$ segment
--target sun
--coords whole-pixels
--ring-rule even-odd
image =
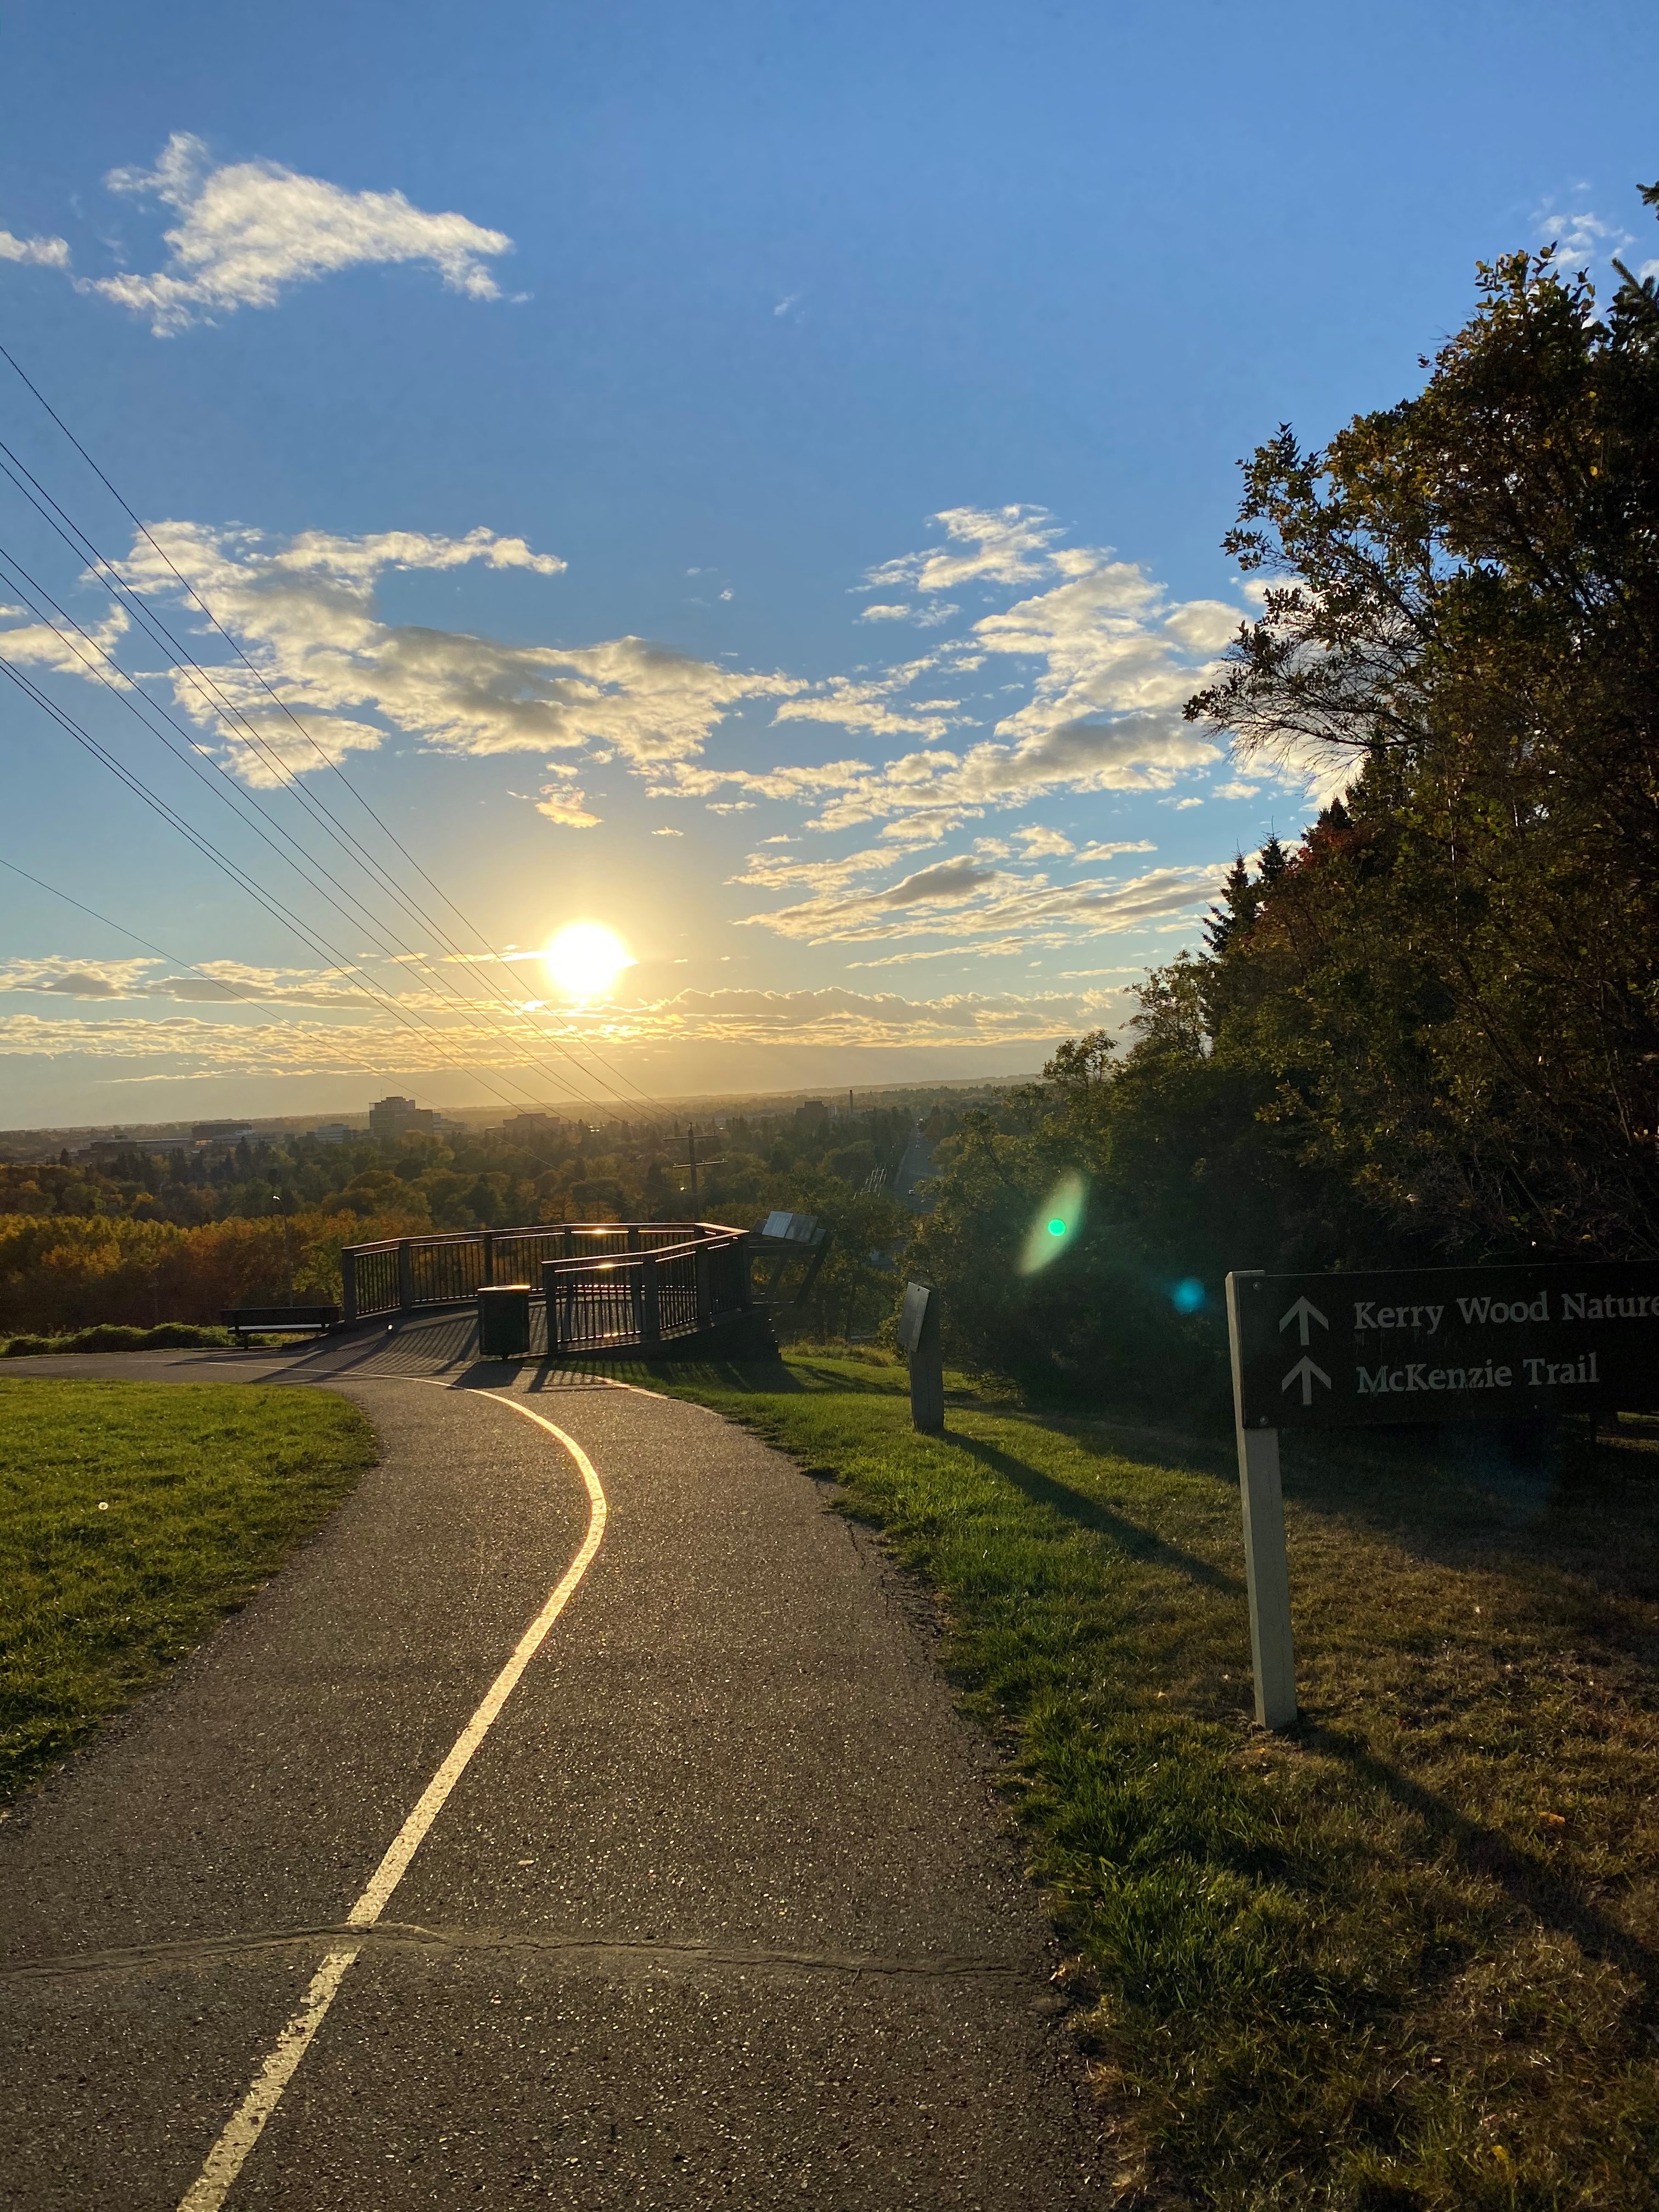
[[[635,963],[626,945],[613,930],[597,923],[580,921],[568,924],[556,933],[541,952],[542,962],[560,992],[571,1000],[584,1001],[609,996],[620,973]]]

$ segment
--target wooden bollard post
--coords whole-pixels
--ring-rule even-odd
[[[945,1418],[939,1297],[933,1286],[912,1281],[907,1287],[897,1331],[898,1346],[908,1358],[913,1426],[920,1432],[937,1434],[944,1431]]]

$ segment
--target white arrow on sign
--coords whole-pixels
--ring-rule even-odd
[[[1316,1379],[1328,1389],[1332,1388],[1330,1379],[1310,1358],[1305,1357],[1282,1379],[1281,1391],[1288,1389],[1293,1382],[1300,1380],[1302,1384],[1302,1402],[1304,1407],[1310,1407],[1313,1401],[1313,1384]]]
[[[1311,1320],[1328,1328],[1329,1324],[1323,1314],[1303,1295],[1281,1317],[1279,1326],[1280,1333],[1294,1319],[1299,1322],[1299,1342],[1304,1349],[1310,1343],[1309,1324]]]

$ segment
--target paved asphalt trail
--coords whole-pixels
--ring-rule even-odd
[[[1110,2199],[1073,2052],[1048,1986],[1053,1950],[989,1784],[987,1750],[957,1715],[897,1577],[793,1463],[707,1412],[635,1391],[471,1362],[465,1324],[437,1322],[299,1354],[95,1356],[8,1364],[5,1372],[325,1382],[363,1407],[383,1437],[383,1461],[282,1574],[124,1720],[0,1826],[0,2205],[171,2212],[191,2187],[379,1860],[584,1538],[590,1507],[577,1468],[553,1437],[478,1393],[510,1392],[570,1433],[597,1468],[610,1513],[599,1552],[415,1856],[226,2200],[230,2212],[542,2203],[575,2208],[1074,2208]]]

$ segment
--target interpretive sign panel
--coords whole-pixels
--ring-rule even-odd
[[[910,1281],[907,1285],[896,1330],[898,1349],[908,1357],[915,1353],[920,1346],[930,1306],[936,1294],[931,1286]]]
[[[1457,1268],[1309,1275],[1238,1274],[1234,1278],[1243,1428],[1329,1427],[1474,1418],[1504,1419],[1571,1410],[1659,1408],[1659,1261]]]

